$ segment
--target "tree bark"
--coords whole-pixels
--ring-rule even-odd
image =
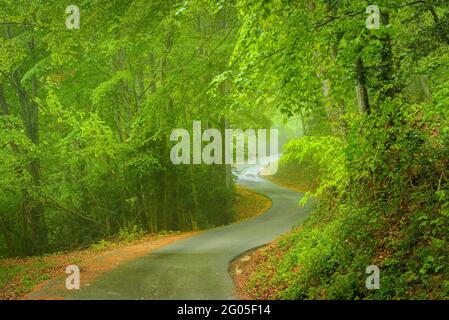
[[[366,71],[361,56],[359,56],[356,61],[356,77],[357,85],[356,87],[358,100],[359,112],[362,114],[370,114],[371,110],[370,111],[370,106],[366,83]]]

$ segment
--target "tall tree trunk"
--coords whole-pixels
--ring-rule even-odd
[[[24,237],[23,250],[25,254],[31,255],[42,251],[48,242],[48,232],[46,223],[44,217],[45,208],[41,200],[29,190],[24,190],[24,199],[22,208],[23,212],[23,235]],[[18,95],[21,106],[21,118],[27,136],[34,145],[38,146],[40,142],[39,131],[39,118],[38,107],[35,101],[38,89],[37,79],[34,74],[31,79],[31,94],[27,93],[26,89],[21,85],[21,74],[17,69],[13,75],[12,79]],[[36,157],[34,157],[30,160],[28,168],[32,181],[32,188],[40,189],[41,181],[40,160]],[[34,38],[32,34],[28,43],[28,48],[31,56],[36,56]],[[9,39],[13,38],[12,30],[9,26],[7,29],[7,35]],[[32,33],[32,29],[28,30]]]
[[[11,232],[8,229],[7,225],[4,219],[0,213],[0,229],[3,234],[6,243],[7,251],[9,256],[12,257],[16,255],[16,247],[13,240],[11,236]]]
[[[338,120],[341,133],[342,133],[343,137],[346,137],[348,133],[348,124],[345,119],[344,117],[346,114],[346,109],[344,99],[340,98],[337,98],[335,103],[336,105]],[[335,63],[338,53],[338,42],[340,41],[339,39],[333,44],[331,53],[332,61]]]
[[[356,87],[358,100],[359,112],[362,114],[370,114],[370,105],[369,100],[366,83],[366,73],[362,58],[359,56],[356,61],[356,77],[357,85]]]
[[[170,228],[170,210],[169,205],[171,204],[167,201],[170,184],[166,182],[169,176],[167,171],[168,171],[170,165],[167,159],[168,155],[168,141],[165,135],[162,135],[159,150],[160,152],[159,157],[163,170],[160,171],[159,182],[159,196],[161,224],[162,229],[166,230]],[[174,29],[174,25],[169,25],[166,35],[164,52],[161,57],[160,64],[160,82],[162,88],[165,84],[166,86],[168,70],[168,58],[173,45]],[[165,103],[165,108],[164,113],[159,116],[163,119],[162,124],[166,126],[167,130],[170,126],[170,121],[168,117],[173,106],[173,101],[170,96]]]
[[[6,223],[4,219],[0,213],[0,229],[4,236],[9,256],[15,256],[16,254],[16,248],[13,240],[11,236],[11,232],[9,231]],[[0,105],[1,109],[0,110],[2,115],[9,115],[9,107],[6,101],[2,84],[0,82]],[[14,153],[17,153],[18,151],[17,145],[12,141],[10,143]],[[20,169],[19,172],[20,174]]]
[[[379,84],[388,86],[384,93],[383,98],[389,97],[393,97],[395,94],[395,90],[393,81],[394,73],[393,53],[392,48],[392,40],[390,35],[386,34],[382,39],[381,60],[382,58],[381,72]],[[388,25],[390,21],[389,14],[388,10],[382,10],[381,13],[382,25]]]
[[[158,218],[157,214],[158,210],[157,205],[158,200],[156,197],[155,193],[152,189],[147,187],[150,182],[147,181],[149,177],[145,177],[139,176],[137,180],[137,192],[138,206],[137,210],[142,212],[144,221],[147,228],[150,232],[158,232],[158,227],[157,222]],[[146,90],[148,90],[154,94],[157,89],[157,77],[158,79],[157,71],[158,67],[155,65],[157,64],[155,56],[152,51],[149,56],[148,63],[150,69],[149,74],[151,81],[151,83],[147,89],[141,89],[141,92],[139,94],[139,107],[145,106]],[[158,183],[154,181],[153,183]]]
[[[200,213],[200,205],[198,197],[198,192],[196,186],[196,182],[194,173],[192,165],[189,165],[189,174],[192,192],[192,196],[194,204],[194,206],[193,210],[190,214],[190,218],[191,226],[193,230],[197,230],[198,228],[198,216]]]
[[[234,201],[234,195],[232,175],[232,169],[231,164],[225,164],[227,145],[226,147],[225,131],[229,128],[229,124],[228,120],[223,116],[220,121],[221,132],[223,144],[222,142],[222,163],[221,167],[222,175],[222,180],[224,184],[224,189],[226,192],[224,195],[223,203],[223,207],[225,220],[229,220],[231,216],[232,212],[232,205]],[[224,221],[226,223],[230,221]]]

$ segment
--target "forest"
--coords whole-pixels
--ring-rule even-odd
[[[236,182],[235,166],[229,163],[180,165],[172,162],[169,154],[175,142],[169,136],[179,127],[192,133],[194,122],[201,121],[204,129],[217,129],[224,136],[227,129],[278,129],[282,155],[276,177],[301,186],[307,193],[297,208],[313,198],[314,210],[303,226],[283,237],[251,278],[249,289],[257,299],[447,299],[449,286],[449,3],[445,0],[379,0],[375,1],[327,0],[75,0],[71,3],[59,0],[0,0],[0,258],[36,256],[74,249],[128,232],[157,233],[169,231],[196,231],[233,223]],[[365,289],[366,266],[377,265],[382,271],[382,286],[376,291]]]

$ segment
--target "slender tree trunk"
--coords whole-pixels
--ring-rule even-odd
[[[395,90],[393,81],[394,71],[393,54],[392,45],[392,41],[391,36],[387,33],[382,40],[383,46],[382,44],[381,57],[382,61],[381,70],[381,77],[379,83],[382,85],[389,85],[385,92],[384,97],[393,97],[395,94]],[[382,25],[388,25],[390,21],[389,12],[384,9],[381,13]]]
[[[168,175],[167,171],[170,165],[167,160],[168,153],[167,150],[168,142],[166,136],[162,135],[160,143],[160,154],[159,156],[161,164],[164,169],[160,171],[159,182],[159,195],[161,224],[162,229],[166,230],[170,228],[170,222],[169,211],[170,213],[169,203],[167,200],[167,193],[170,185],[167,183]],[[174,34],[173,25],[169,25],[165,40],[165,50],[160,61],[160,83],[162,87],[166,84],[168,72],[168,58],[173,45],[173,38]],[[162,123],[169,128],[169,120],[167,117],[170,113],[173,106],[173,101],[170,96],[165,103],[165,112],[160,116],[163,119]]]
[[[234,195],[232,175],[232,169],[231,164],[225,164],[227,146],[226,145],[225,132],[229,127],[229,123],[227,119],[223,117],[220,121],[222,140],[223,141],[222,146],[222,173],[224,186],[224,190],[226,190],[226,194],[224,194],[224,201],[223,205],[225,221],[231,216],[232,205],[234,201]]]
[[[343,136],[346,137],[348,133],[348,124],[344,118],[346,114],[346,109],[344,99],[338,97],[336,102],[335,102],[337,106],[337,113],[340,130]],[[338,44],[339,40],[338,40],[333,44],[331,53],[332,61],[335,62],[337,58],[338,52]]]
[[[0,214],[0,229],[4,236],[8,253],[9,256],[12,257],[16,255],[16,247],[13,240],[11,236],[11,232],[8,230],[7,225],[3,217]]]
[[[3,86],[0,82],[0,104],[1,110],[4,115],[9,115],[9,107],[6,101],[6,99],[3,88]]]
[[[10,109],[8,104],[6,100],[6,97],[4,91],[3,86],[0,82],[0,105],[2,114],[6,116],[10,114]],[[19,149],[17,145],[14,141],[10,141],[10,143],[9,143],[14,154],[18,154],[19,153]],[[21,171],[19,170],[18,170],[19,172]]]
[[[197,230],[198,228],[198,218],[197,218],[200,213],[200,205],[198,197],[198,192],[196,186],[196,182],[192,164],[189,167],[189,174],[192,192],[192,196],[194,204],[194,208],[192,212],[191,213],[191,219],[190,217],[191,222],[191,226],[193,230]]]
[[[356,70],[357,92],[359,111],[362,114],[370,114],[370,106],[368,94],[366,84],[366,73],[364,65],[361,56],[359,56],[356,61]]]
[[[24,237],[23,250],[25,254],[29,255],[37,253],[43,249],[48,241],[48,232],[44,217],[44,206],[42,202],[36,195],[32,195],[29,190],[24,190],[24,199],[22,207],[23,213],[23,235]],[[21,117],[25,131],[27,136],[34,145],[38,146],[40,142],[39,131],[39,118],[38,107],[34,100],[37,96],[38,84],[34,74],[31,79],[31,94],[28,94],[26,90],[22,85],[20,72],[16,70],[13,75],[12,79],[18,95],[21,106]],[[32,179],[32,188],[39,188],[41,183],[41,178],[40,161],[35,157],[30,160],[28,169]],[[31,55],[36,57],[34,38],[33,35],[27,45]],[[7,35],[9,39],[13,38],[12,30],[9,26],[7,29]]]

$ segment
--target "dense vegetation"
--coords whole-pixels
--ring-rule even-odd
[[[77,1],[80,11],[80,29],[66,30],[66,3],[59,1],[5,1],[1,0],[0,48],[0,255],[29,255],[73,247],[110,236],[120,231],[136,227],[153,233],[164,230],[189,230],[228,223],[232,219],[233,181],[230,166],[174,166],[170,161],[170,134],[173,128],[192,128],[192,120],[200,120],[207,126],[223,129],[231,124],[228,83],[210,86],[213,78],[226,70],[238,29],[234,9],[205,1],[184,3],[175,1]],[[239,125],[246,120],[240,116]]]
[[[22,1],[0,0],[0,239],[0,256],[32,255],[73,247],[130,231],[193,230],[231,222],[234,197],[234,181],[230,165],[173,165],[170,160],[170,134],[174,128],[192,129],[192,122],[200,120],[208,128],[267,128],[289,123],[280,136],[285,141],[293,122],[303,137],[289,142],[285,147],[279,174],[297,179],[299,185],[309,185],[317,209],[303,228],[284,238],[269,263],[275,272],[258,271],[253,284],[259,292],[269,291],[272,298],[445,298],[449,291],[449,4],[444,0],[380,0],[375,3],[380,9],[380,29],[369,29],[366,25],[368,1],[334,0],[195,0],[191,1],[143,0],[80,0],[77,4],[81,9],[81,29],[66,30],[66,5],[60,1]],[[365,267],[375,264],[381,268],[381,288],[371,291],[365,289]]]
[[[269,252],[265,263],[252,278],[252,294],[261,297],[294,299],[427,298],[447,298],[449,291],[449,95],[449,4],[444,1],[376,1],[381,9],[381,26],[379,30],[368,30],[365,26],[364,8],[369,4],[364,1],[308,1],[291,3],[287,1],[243,1],[240,10],[246,21],[242,29],[242,53],[246,51],[244,66],[253,65],[260,59],[266,59],[265,69],[251,70],[248,76],[259,79],[263,73],[277,80],[274,87],[257,80],[258,89],[276,91],[279,98],[281,110],[289,114],[305,114],[305,137],[285,145],[279,175],[293,169],[303,171],[302,178],[311,185],[317,208],[304,227],[284,238]],[[366,290],[366,266],[377,265],[381,271],[380,290]]]

